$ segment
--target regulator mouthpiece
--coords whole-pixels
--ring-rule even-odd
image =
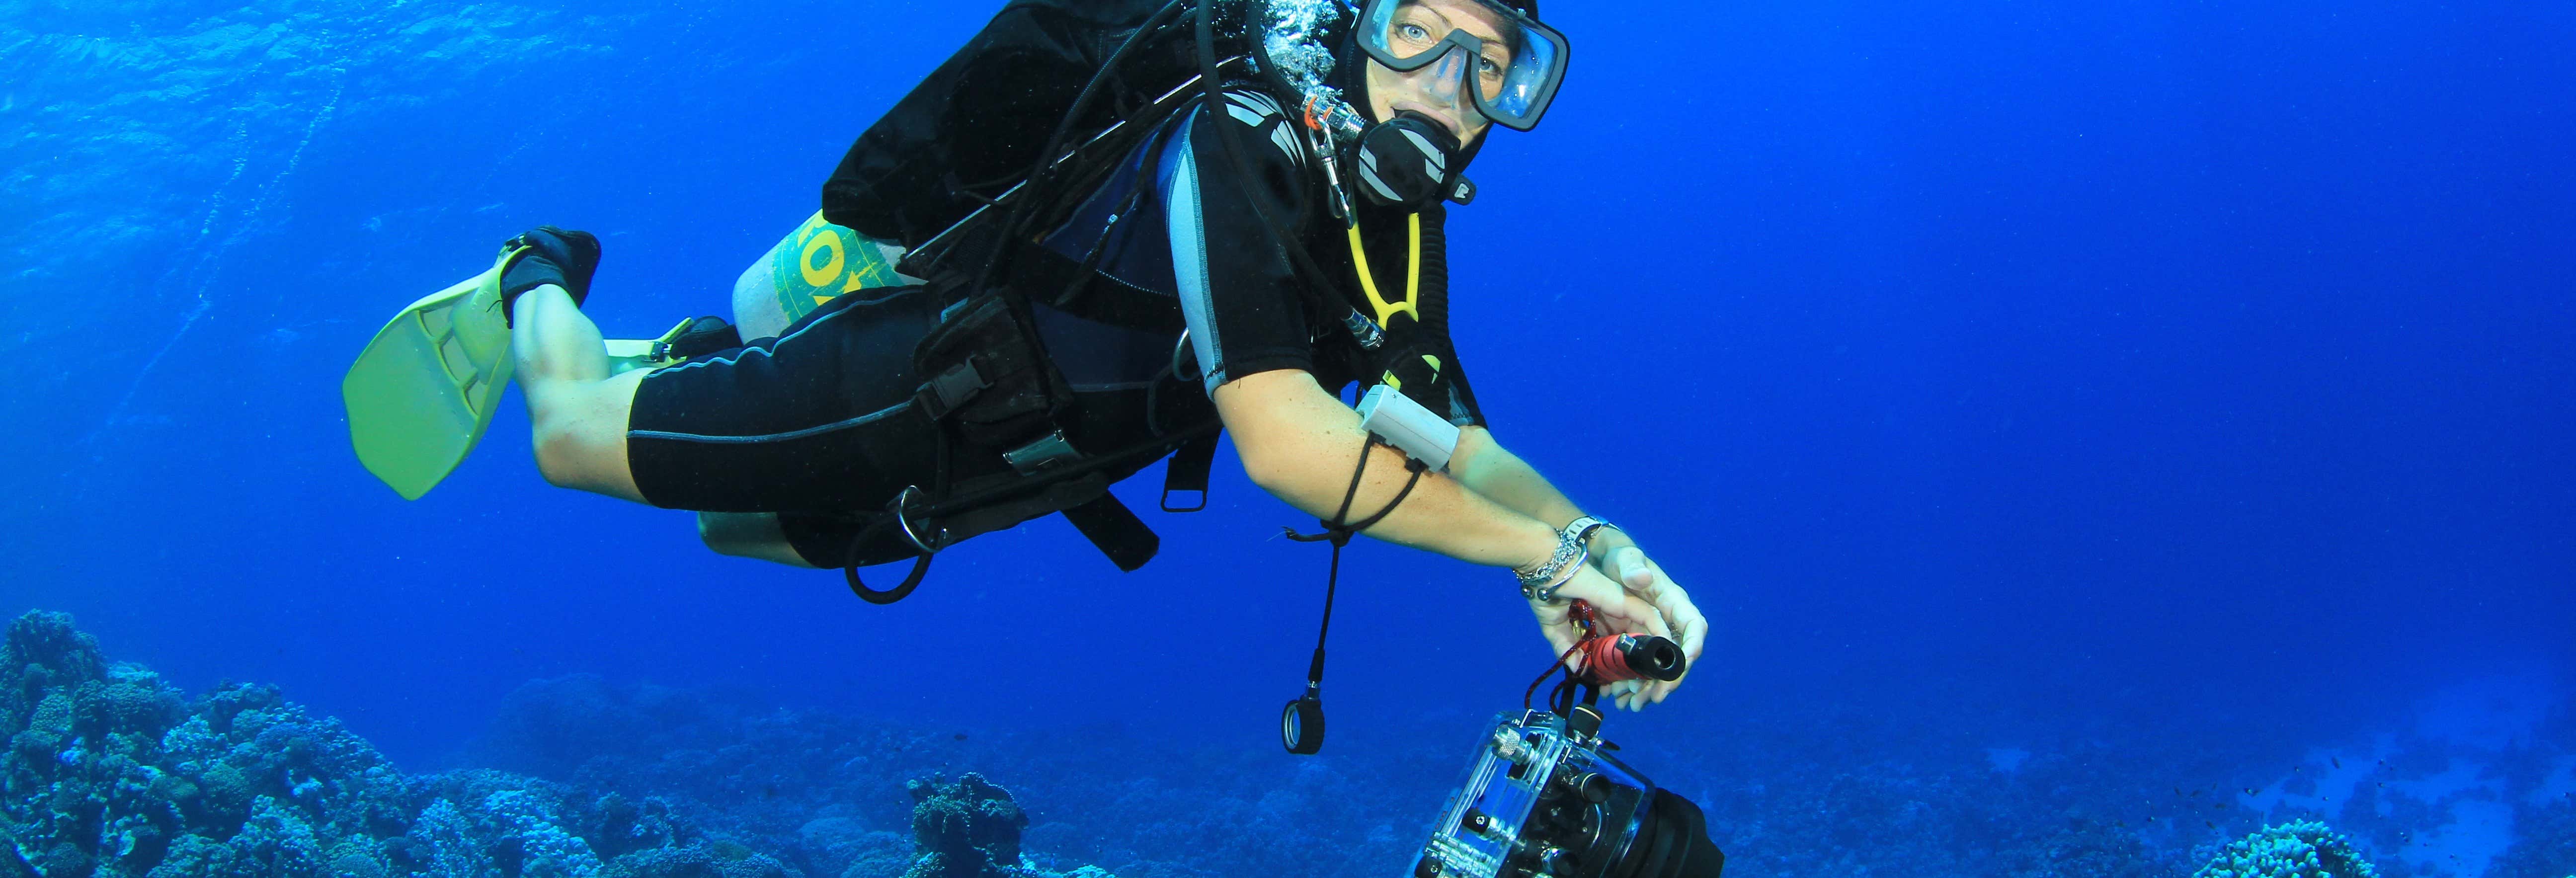
[[[1457,171],[1460,143],[1446,128],[1425,114],[1407,110],[1363,133],[1355,147],[1362,194],[1377,205],[1419,211],[1448,196]]]

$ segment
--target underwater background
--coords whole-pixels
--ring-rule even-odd
[[[2556,878],[2576,872],[2576,5],[2568,2],[1548,2],[1576,49],[1568,89],[1536,133],[1499,132],[1472,169],[1483,194],[1451,219],[1458,345],[1499,438],[1662,560],[1713,621],[1708,653],[1674,699],[1604,727],[1630,764],[1706,808],[1733,875],[2188,875],[2223,843],[2292,819],[2322,819],[2388,876]],[[337,387],[347,364],[394,309],[484,268],[499,240],[540,222],[598,231],[607,250],[587,310],[612,337],[653,337],[685,315],[726,313],[732,279],[816,208],[820,183],[861,129],[978,28],[998,4],[795,0],[763,4],[0,1],[0,601],[7,637],[0,874],[109,874],[164,844],[165,874],[898,875],[913,860],[914,781],[977,771],[1025,808],[1030,867],[1136,876],[1400,875],[1486,724],[1549,660],[1522,604],[1498,573],[1362,540],[1349,552],[1332,641],[1331,744],[1311,759],[1279,752],[1277,706],[1298,692],[1320,602],[1325,550],[1274,538],[1303,517],[1257,490],[1226,454],[1206,513],[1147,516],[1165,542],[1154,565],[1121,575],[1055,518],[949,550],[919,594],[888,608],[856,601],[835,576],[710,555],[686,515],[545,487],[527,452],[524,408],[506,401],[483,448],[426,499],[402,502],[350,454]],[[120,788],[105,729],[156,736],[195,779]],[[177,795],[198,842],[127,812]],[[1141,509],[1158,486],[1151,469],[1120,492]]]

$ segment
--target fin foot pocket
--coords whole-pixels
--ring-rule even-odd
[[[577,306],[585,304],[591,281],[601,254],[601,247],[595,236],[587,232],[543,225],[504,241],[500,286],[505,324],[510,319],[510,306],[527,291],[549,284],[563,287]]]

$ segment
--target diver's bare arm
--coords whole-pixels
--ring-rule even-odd
[[[1586,513],[1529,464],[1496,442],[1484,427],[1464,426],[1457,449],[1450,462],[1449,471],[1464,487],[1513,510],[1545,522],[1564,524],[1583,517]],[[1613,527],[1597,532],[1592,547],[1597,557],[1607,558],[1614,549],[1636,545],[1625,533]]]
[[[1217,388],[1213,399],[1254,481],[1304,512],[1324,517],[1333,515],[1349,487],[1366,435],[1355,412],[1322,389],[1306,371],[1280,370],[1244,376]],[[1559,542],[1555,527],[1499,504],[1442,475],[1426,475],[1394,510],[1366,532],[1373,537],[1435,552],[1472,563],[1526,569],[1545,563]],[[1589,565],[1575,568],[1557,588],[1556,597],[1586,601],[1609,630],[1675,636],[1658,607]],[[1371,462],[1349,513],[1356,518],[1374,514],[1400,491],[1408,475],[1401,452],[1370,444]],[[1567,601],[1539,602],[1529,603],[1553,656],[1567,656],[1584,634],[1570,620]],[[1658,689],[1626,688],[1617,693],[1622,705],[1635,706],[1669,691],[1675,683],[1660,683]],[[1697,638],[1682,639],[1686,653],[1696,656]]]
[[[1448,469],[1466,488],[1507,507],[1547,522],[1570,522],[1586,514],[1525,461],[1495,442],[1489,432],[1479,427],[1465,427]],[[1624,532],[1614,527],[1596,531],[1591,543],[1593,566],[1631,592],[1652,602],[1691,661],[1698,661],[1708,629],[1705,618],[1682,588]],[[1617,705],[1633,709],[1669,696],[1677,683],[1617,683],[1606,691],[1615,696]]]
[[[1354,410],[1322,389],[1309,373],[1296,370],[1279,370],[1243,376],[1217,388],[1213,399],[1250,475],[1257,484],[1302,511],[1322,518],[1331,517],[1342,503],[1366,435]],[[1545,561],[1557,543],[1555,527],[1462,487],[1455,479],[1427,474],[1395,510],[1365,532],[1370,536],[1488,566],[1527,567]],[[1375,513],[1400,491],[1408,476],[1401,452],[1374,445],[1364,481],[1352,503],[1350,517],[1356,519]]]

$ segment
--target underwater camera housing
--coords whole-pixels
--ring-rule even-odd
[[[1602,715],[1589,705],[1575,705],[1565,716],[1542,710],[1502,715],[1480,746],[1460,788],[1449,799],[1411,875],[1422,878],[1720,878],[1724,855],[1708,837],[1703,813],[1693,802],[1662,788],[1605,752],[1616,747],[1597,737]]]

